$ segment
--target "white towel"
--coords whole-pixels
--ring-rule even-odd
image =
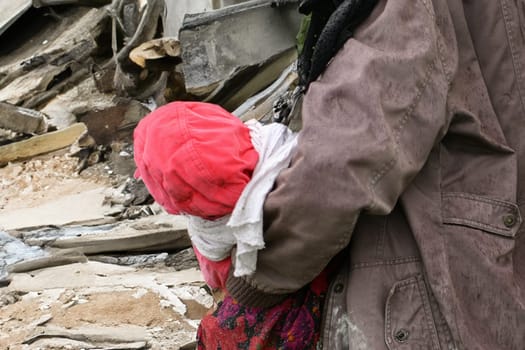
[[[246,186],[240,196],[231,215],[212,221],[193,216],[189,217],[188,231],[193,243],[202,255],[213,261],[219,261],[229,256],[232,248],[237,245],[234,275],[237,277],[251,274],[256,270],[257,251],[264,248],[263,231],[263,206],[266,196],[273,186],[274,182],[280,171],[288,166],[293,154],[297,140],[297,134],[293,132],[284,125],[277,123],[264,125],[254,120],[245,123],[249,127],[252,143],[259,154],[259,160],[255,168],[251,179]]]

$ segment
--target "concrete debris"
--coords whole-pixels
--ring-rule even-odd
[[[62,105],[58,104],[47,104],[41,111],[47,116],[48,124],[52,127],[58,129],[63,129],[69,127],[77,121],[75,115]]]
[[[46,119],[46,115],[41,112],[16,106],[4,102],[0,102],[0,128],[9,129],[16,132],[28,134],[41,134],[47,131]]]
[[[103,222],[105,223],[116,222],[115,218],[106,214],[111,207],[101,205],[105,196],[106,188],[102,187],[92,189],[88,189],[69,195],[60,196],[54,200],[49,200],[42,204],[31,207],[24,207],[11,210],[4,210],[0,218],[0,228],[7,230],[16,230],[41,227],[46,226],[61,226],[79,224],[90,224]]]
[[[169,215],[153,199],[142,181],[134,179],[133,130],[142,118],[157,107],[174,100],[196,100],[220,104],[244,121],[254,118],[263,121],[272,120],[274,103],[297,86],[295,37],[300,25],[297,1],[255,0],[12,0],[0,5],[0,34],[6,41],[5,55],[0,55],[0,348],[13,350],[38,349],[195,349],[195,333],[201,318],[215,308],[224,295],[207,287],[202,279],[187,231],[186,217]]]
[[[192,269],[176,272],[167,269],[150,271],[95,262],[46,268],[32,272],[15,274],[10,285],[0,290],[2,305],[0,316],[0,327],[4,332],[0,333],[0,348],[23,349],[29,345],[33,348],[49,349],[64,348],[80,349],[82,344],[87,349],[133,349],[141,343],[144,349],[178,349],[193,341],[198,319],[215,304],[212,296],[203,287],[202,278],[198,270]]]
[[[179,37],[182,47],[182,67],[188,92],[201,96],[207,95],[216,89],[219,85],[242,67],[259,66],[270,59],[295,47],[295,36],[300,25],[300,17],[297,11],[297,4],[291,3],[275,9],[269,0],[254,0],[221,9],[186,16]]]
[[[75,329],[70,329],[59,327],[45,326],[47,327],[36,327],[33,333],[21,343],[26,344],[32,344],[41,339],[48,338],[64,338],[82,342],[89,344],[94,347],[109,349],[146,349],[148,344],[147,339],[147,333],[144,328],[127,326],[123,327],[99,327],[85,326]]]
[[[172,37],[178,38],[179,32],[186,14],[191,14],[204,12],[218,8],[214,0],[178,0],[176,1],[166,1],[166,17],[170,21],[166,21],[165,36]]]
[[[96,55],[98,51],[104,50],[103,44],[109,47],[111,43],[104,43],[102,37],[107,30],[109,15],[104,9],[92,9],[69,27],[46,45],[32,52],[30,57],[25,57],[5,66],[0,69],[0,101],[4,101],[30,108],[36,108],[43,105],[54,97],[83,81],[89,74],[88,66],[94,63],[92,57]]]
[[[53,248],[68,249],[73,248],[85,254],[96,254],[106,252],[135,251],[155,251],[159,249],[170,250],[186,248],[191,246],[186,229],[187,224],[185,219],[181,217],[171,217],[164,220],[155,217],[154,222],[139,220],[138,222],[127,225],[118,225],[115,229],[105,232],[84,235],[79,234],[74,237],[64,237],[57,239],[48,245]]]
[[[87,258],[82,254],[75,252],[72,254],[68,252],[68,254],[60,254],[38,258],[30,260],[26,260],[12,265],[8,265],[7,270],[10,273],[17,273],[26,272],[48,267],[64,265],[75,263],[83,262],[87,262]]]
[[[296,60],[296,53],[295,49],[291,49],[272,58],[258,67],[254,74],[240,83],[235,77],[221,85],[212,96],[207,98],[229,110],[234,110],[252,96],[256,94],[263,88],[274,83],[286,68]]]
[[[264,122],[269,120],[271,116],[272,106],[275,101],[284,93],[293,89],[298,84],[298,76],[295,71],[295,63],[285,69],[277,79],[265,89],[254,95],[248,98],[239,106],[235,109],[232,113],[244,121],[255,119]]]

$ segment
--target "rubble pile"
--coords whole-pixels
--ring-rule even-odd
[[[296,37],[300,24],[296,1],[254,0],[13,0],[0,5],[0,191],[0,349],[190,349],[195,347],[195,331],[202,316],[213,309],[220,297],[204,284],[187,234],[185,218],[166,214],[152,199],[142,182],[133,178],[134,170],[132,134],[138,122],[153,109],[175,100],[197,100],[220,104],[244,121],[251,119],[270,120],[275,100],[298,84],[294,64],[296,57]]]

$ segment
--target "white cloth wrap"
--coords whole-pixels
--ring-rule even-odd
[[[232,248],[236,245],[234,276],[238,277],[251,274],[256,270],[257,251],[264,248],[263,231],[263,206],[266,196],[273,186],[275,180],[281,170],[289,165],[297,140],[297,134],[293,132],[284,125],[277,123],[264,125],[254,120],[246,122],[250,130],[250,134],[253,146],[260,155],[251,179],[246,186],[240,196],[231,215],[212,221],[189,215],[188,231],[193,243],[202,255],[213,261],[219,261],[229,256]]]

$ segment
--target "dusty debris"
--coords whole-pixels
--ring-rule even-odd
[[[271,59],[295,47],[295,36],[300,24],[300,17],[297,11],[297,4],[292,3],[282,7],[276,8],[272,7],[272,1],[254,0],[221,9],[186,16],[179,37],[182,47],[182,67],[188,92],[200,96],[204,96],[212,92],[223,82],[231,78],[232,74],[242,72],[242,68],[261,65]]]
[[[10,286],[1,290],[2,296],[13,296],[11,301],[3,306],[0,315],[0,326],[5,332],[0,332],[0,348],[25,349],[24,344],[45,349],[51,349],[58,344],[66,348],[80,349],[79,344],[85,344],[87,349],[93,348],[116,349],[124,345],[123,349],[130,349],[142,342],[147,344],[146,349],[177,349],[193,341],[197,323],[186,314],[192,313],[191,317],[198,317],[215,305],[212,296],[201,288],[203,284],[200,274],[197,270],[187,270],[179,272],[156,270],[142,271],[131,268],[91,262],[43,269],[30,274],[16,274]]]
[[[294,62],[296,58],[296,53],[295,49],[291,49],[272,58],[258,67],[252,77],[242,78],[242,83],[235,78],[220,85],[213,94],[207,98],[229,110],[235,110],[248,99],[259,92],[263,89],[277,80],[284,70]],[[232,85],[237,86],[235,89]]]
[[[0,76],[4,77],[0,81],[0,101],[4,101],[30,108],[35,108],[44,104],[60,93],[76,85],[86,78],[89,72],[88,67],[93,62],[92,57],[96,55],[97,50],[103,50],[98,44],[104,42],[100,37],[106,33],[109,19],[108,13],[103,9],[92,9],[83,16],[73,25],[51,42],[35,51],[30,58],[15,62],[0,69]]]
[[[48,244],[51,248],[69,249],[73,248],[85,254],[96,254],[104,252],[135,251],[153,251],[161,249],[166,250],[181,249],[189,247],[191,244],[186,230],[187,226],[185,218],[170,216],[164,219],[156,217],[154,218],[147,218],[127,224],[121,224],[113,229],[104,232],[87,234],[78,234],[73,237],[65,237],[56,239]]]
[[[174,38],[163,37],[158,39],[151,40],[144,43],[135,48],[130,52],[129,57],[133,62],[142,68],[147,68],[153,70],[160,70],[171,71],[182,61],[180,57],[181,53],[180,42]]]
[[[176,0],[34,0],[29,13],[48,18],[43,29],[34,28],[31,40],[9,50],[0,60],[0,109],[12,108],[17,114],[0,125],[0,175],[0,347],[12,350],[40,349],[189,349],[195,347],[195,332],[200,320],[224,296],[212,292],[204,284],[186,229],[185,217],[169,216],[154,203],[143,183],[132,179],[134,170],[132,135],[135,126],[146,114],[168,101],[180,99],[203,100],[220,104],[243,119],[271,120],[274,103],[284,92],[293,90],[297,80],[292,63],[296,60],[295,37],[301,19],[297,13],[297,1],[281,1],[276,8],[271,0]],[[29,108],[36,119],[20,115],[21,108]],[[49,129],[40,129],[37,120],[41,115]],[[183,29],[179,31],[183,15],[192,12],[185,17]],[[102,7],[93,9],[81,5]],[[68,6],[51,7],[60,3]]]
[[[77,113],[79,122],[84,122],[87,126],[90,134],[94,139],[97,145],[109,145],[114,142],[130,139],[134,128],[141,119],[151,111],[147,107],[136,101],[125,100],[117,102],[110,106],[87,111],[84,113]]]
[[[63,196],[101,187],[111,187],[111,178],[105,170],[103,164],[98,164],[88,169],[81,174],[76,174],[77,159],[67,155],[68,149],[62,150],[33,158],[27,161],[11,163],[0,169],[0,220],[10,211],[37,207]]]
[[[271,119],[273,105],[279,98],[281,96],[288,91],[292,91],[297,84],[298,80],[298,76],[295,71],[295,64],[292,64],[283,71],[278,79],[277,79],[265,89],[247,99],[239,106],[235,109],[232,113],[244,121],[255,119],[264,122],[266,122]]]
[[[115,1],[108,9],[112,15],[112,46],[116,67],[114,79],[116,93],[120,96],[128,96],[140,99],[144,99],[154,95],[165,87],[167,74],[140,70],[129,58],[130,52],[139,45],[154,38],[158,35],[165,6],[164,0],[147,0],[140,3],[120,1]],[[124,46],[120,48],[117,44],[117,30],[124,35]],[[129,17],[128,13],[136,14]]]
[[[78,252],[73,253],[69,252],[67,253],[61,253],[50,256],[46,256],[30,260],[27,260],[7,266],[7,271],[10,273],[17,273],[30,271],[37,270],[43,268],[64,265],[75,263],[83,262],[87,262],[87,258],[82,254]]]
[[[38,111],[20,107],[9,104],[4,102],[0,102],[0,128],[9,129],[15,132],[29,134],[41,134],[47,131],[46,115]]]
[[[105,207],[101,205],[105,197],[106,187],[94,187],[94,184],[86,184],[92,188],[79,191],[73,187],[66,190],[77,192],[72,194],[59,196],[40,205],[32,207],[25,207],[9,210],[4,210],[0,216],[0,228],[7,230],[11,230],[33,228],[53,225],[57,226],[102,223],[116,222],[115,218],[107,214],[112,214],[110,207]],[[77,181],[73,181],[66,185],[76,186]]]
[[[76,123],[67,128],[60,130],[33,137],[29,139],[6,145],[0,147],[0,166],[16,160],[24,159],[45,153],[55,151],[69,146],[75,142],[79,137],[87,131],[85,124],[81,123]]]
[[[26,344],[31,344],[43,339],[55,338],[68,339],[84,343],[89,347],[100,347],[108,349],[144,349],[148,347],[147,333],[142,327],[132,326],[108,327],[101,327],[85,326],[74,329],[46,326],[48,327],[36,327],[32,334],[21,343]]]

